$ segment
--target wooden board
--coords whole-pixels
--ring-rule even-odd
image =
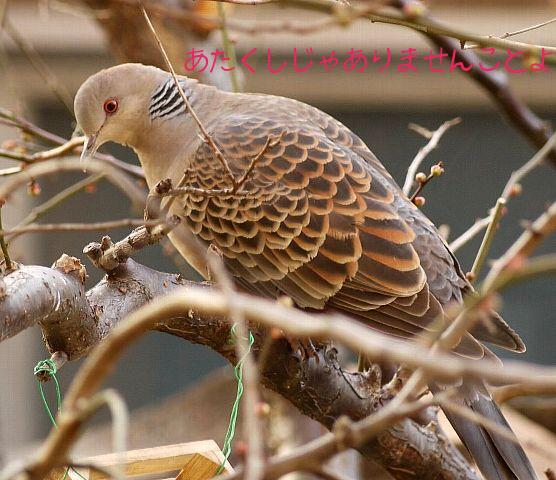
[[[142,475],[164,474],[179,471],[178,480],[207,480],[213,477],[224,460],[224,456],[216,443],[212,440],[193,442],[136,450],[128,451],[121,455],[115,454],[101,455],[84,459],[80,459],[79,463],[91,463],[99,467],[113,467],[122,462],[124,466],[125,476],[132,477]],[[104,480],[110,478],[99,471],[86,468],[76,468],[75,470],[87,480]],[[48,480],[57,480],[63,476],[63,470],[57,469],[49,475]],[[226,461],[225,471],[229,473],[233,472],[231,465]],[[73,471],[68,474],[72,479],[81,480]],[[165,474],[164,478],[170,476]]]

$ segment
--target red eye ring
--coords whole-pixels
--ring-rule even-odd
[[[106,100],[103,107],[105,112],[108,114],[112,114],[116,112],[118,110],[119,104],[118,100],[114,98],[113,98]]]

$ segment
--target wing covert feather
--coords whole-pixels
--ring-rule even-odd
[[[236,178],[241,178],[257,156],[258,162],[240,192],[214,196],[188,195],[182,199],[187,223],[201,239],[219,249],[227,266],[244,289],[266,296],[288,295],[299,307],[321,310],[339,310],[381,331],[403,338],[413,337],[427,330],[430,323],[442,314],[443,306],[462,299],[462,292],[470,288],[457,263],[432,224],[404,195],[383,166],[357,136],[336,120],[314,108],[287,98],[249,96],[248,114],[233,114],[209,126],[212,138],[221,150]],[[222,189],[231,185],[209,146],[203,142],[192,157],[188,171],[188,185],[202,189]],[[479,358],[485,354],[481,345],[468,334],[455,350],[464,355]],[[269,138],[276,143],[261,153]]]

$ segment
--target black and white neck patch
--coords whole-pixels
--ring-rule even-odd
[[[186,107],[172,76],[169,79],[156,89],[151,98],[149,113],[152,119],[157,118],[172,118],[186,111]],[[186,82],[180,79],[179,83],[187,98],[189,99],[189,93],[186,87]]]

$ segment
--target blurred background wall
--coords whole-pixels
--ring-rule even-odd
[[[246,76],[245,90],[290,96],[314,105],[337,117],[363,138],[399,182],[403,182],[407,165],[426,140],[407,128],[410,121],[434,130],[444,121],[460,115],[464,122],[444,135],[439,148],[428,157],[424,169],[442,159],[447,173],[427,187],[425,211],[436,224],[449,224],[452,239],[467,229],[476,219],[486,215],[512,172],[534,153],[522,137],[501,118],[484,92],[460,73],[432,74],[423,62],[417,64],[420,72],[403,74],[395,71],[400,49],[416,48],[421,57],[432,48],[417,34],[398,27],[358,22],[345,29],[335,28],[309,35],[278,34],[238,35],[238,51],[240,55],[257,47],[260,54],[252,57],[256,72]],[[11,2],[10,21],[34,45],[65,88],[73,93],[90,74],[115,63],[99,26],[82,11],[61,12],[39,8],[34,1]],[[128,351],[109,383],[123,393],[131,409],[186,388],[194,381],[224,362],[208,349],[191,345],[166,335],[152,333]],[[0,443],[10,457],[30,442],[44,436],[48,426],[32,373],[33,366],[47,355],[36,328],[0,345]],[[74,122],[17,48],[3,35],[2,44],[5,69],[0,72],[0,106],[20,111],[48,130],[70,136]],[[525,355],[528,360],[549,364],[556,364],[556,286],[553,279],[543,279],[509,289],[504,295],[502,313],[531,347]],[[556,9],[547,1],[496,1],[474,2],[431,2],[436,16],[472,31],[498,35],[552,18]],[[372,68],[363,73],[346,73],[340,68],[327,74],[317,67],[304,74],[285,71],[275,76],[265,71],[267,47],[272,49],[273,64],[292,60],[293,47],[301,51],[312,47],[317,59],[334,49],[339,57],[352,48],[385,55],[388,47],[393,52],[392,67],[380,75]],[[492,259],[505,250],[521,231],[520,221],[535,218],[554,197],[556,173],[546,166],[531,175],[523,185],[523,195],[511,202],[491,252]],[[99,221],[130,216],[129,205],[116,190],[102,182],[94,192],[82,193],[43,219],[46,221]],[[64,252],[82,258],[81,248],[104,233],[27,236],[11,248],[20,261],[49,265]],[[547,121],[556,119],[555,72],[509,76],[515,91]],[[10,226],[25,215],[30,208],[82,176],[65,175],[41,182],[42,193],[34,198],[22,194],[6,210]],[[282,8],[234,8],[232,18],[269,19],[293,18],[291,12]],[[139,260],[154,268],[175,272],[178,268],[159,246],[142,252]],[[556,44],[555,24],[526,34],[528,41],[548,45]],[[479,238],[457,253],[465,270],[469,269],[479,244]],[[80,362],[61,370],[62,385],[67,386]],[[109,147],[110,151],[131,162],[137,162],[131,151]],[[88,265],[90,286],[101,277],[92,266]],[[14,134],[0,126],[0,141]],[[126,230],[109,232],[114,239],[126,235]],[[554,239],[542,248],[554,252]],[[218,46],[218,31],[211,43]]]

